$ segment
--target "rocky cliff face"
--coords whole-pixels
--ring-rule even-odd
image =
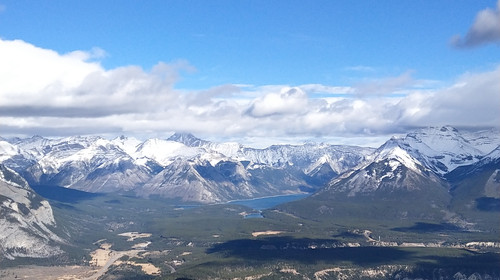
[[[63,253],[57,245],[57,243],[65,242],[52,231],[56,225],[50,204],[45,200],[39,196],[30,188],[25,180],[13,171],[7,168],[3,165],[0,165],[0,258],[13,259],[20,257],[25,257],[42,258],[57,255]]]

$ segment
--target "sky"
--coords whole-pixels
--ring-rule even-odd
[[[500,126],[500,1],[445,0],[441,1],[268,1],[260,0],[168,1],[70,1],[56,0],[46,1],[0,0],[0,137],[41,135],[49,138],[75,135],[132,136],[141,139],[153,137],[166,138],[174,132],[190,132],[202,138],[221,141],[232,140],[255,145],[308,141],[377,146],[391,135],[404,133],[418,127],[450,125],[460,128],[484,128]]]

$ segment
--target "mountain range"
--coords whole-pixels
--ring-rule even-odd
[[[215,143],[197,138],[190,134],[177,133],[166,139],[148,139],[143,141],[123,136],[110,140],[94,136],[51,139],[41,137],[0,139],[0,250],[0,256],[9,259],[20,257],[47,257],[61,254],[60,245],[66,243],[57,233],[57,226],[50,204],[31,189],[30,185],[39,188],[63,187],[87,192],[124,194],[150,198],[173,199],[201,203],[217,203],[240,199],[299,193],[314,193],[307,198],[279,206],[278,210],[307,219],[343,219],[365,221],[414,221],[437,224],[442,228],[471,232],[477,231],[498,232],[498,214],[500,210],[500,134],[497,130],[461,131],[449,126],[418,129],[401,137],[392,137],[377,149],[363,147],[309,143],[301,145],[276,145],[263,149],[255,149],[236,143]]]
[[[369,220],[417,220],[438,223],[464,230],[483,230],[487,227],[495,227],[490,221],[497,219],[500,203],[500,137],[497,131],[461,132],[452,127],[420,129],[399,138],[393,137],[376,150],[366,161],[350,171],[344,173],[331,181],[323,188],[311,196],[299,202],[293,202],[283,207],[284,210],[298,216],[313,218],[351,217]],[[475,225],[481,221],[481,226]]]
[[[375,150],[362,147],[310,143],[302,145],[277,145],[262,149],[249,148],[237,143],[215,143],[199,139],[190,134],[177,133],[166,139],[149,139],[142,141],[124,136],[109,140],[99,137],[70,137],[59,139],[49,139],[38,136],[23,139],[17,138],[0,140],[0,161],[23,176],[33,186],[57,186],[76,189],[88,192],[111,192],[132,194],[143,197],[153,197],[170,198],[203,203],[214,203],[232,200],[277,195],[312,192],[320,188],[334,177],[360,164]]]

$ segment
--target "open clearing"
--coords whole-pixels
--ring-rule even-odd
[[[283,231],[277,231],[267,230],[269,231],[253,232],[252,235],[253,237],[257,237],[263,235],[277,235],[285,232]]]
[[[152,242],[146,242],[135,244],[131,246],[132,250],[120,251],[113,251],[111,243],[102,243],[99,248],[90,253],[91,259],[88,266],[54,266],[50,267],[46,266],[23,266],[5,269],[0,270],[0,279],[32,279],[63,280],[77,279],[90,280],[95,280],[105,274],[112,265],[116,265],[125,264],[133,266],[139,266],[143,272],[149,275],[159,275],[161,271],[159,268],[149,263],[139,263],[132,261],[122,261],[119,259],[126,255],[130,258],[136,257],[141,258],[140,253],[145,252],[145,248]],[[139,238],[146,238],[152,235],[149,233],[128,232],[117,235],[121,236],[128,237],[127,241],[133,241]],[[98,244],[106,240],[102,239],[93,244]]]
[[[119,234],[117,235],[121,236],[128,237],[127,241],[134,241],[136,239],[140,238],[144,238],[151,237],[152,234],[150,233],[145,233],[131,232],[128,232]]]

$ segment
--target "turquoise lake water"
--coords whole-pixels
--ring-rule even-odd
[[[294,194],[292,195],[287,195],[267,197],[251,199],[243,200],[237,200],[229,202],[231,204],[237,204],[245,206],[252,208],[256,210],[263,210],[268,209],[280,204],[297,200],[304,198],[311,194]]]
[[[238,200],[227,202],[229,204],[236,204],[245,206],[254,209],[255,211],[245,216],[245,218],[262,218],[261,211],[267,209],[269,209],[280,204],[289,202],[301,199],[309,196],[311,194],[294,194],[290,195],[285,195],[266,197],[252,199]],[[200,205],[177,205],[178,209],[188,209],[200,207]]]
[[[292,195],[287,195],[267,197],[253,199],[243,200],[238,200],[229,202],[229,204],[236,204],[246,206],[256,210],[256,212],[247,214],[244,218],[262,218],[261,211],[267,209],[271,208],[280,204],[297,200],[304,198],[311,194],[294,194]]]

